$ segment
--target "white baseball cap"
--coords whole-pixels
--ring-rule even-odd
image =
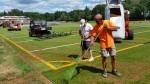
[[[84,26],[85,22],[85,19],[81,19],[80,22],[81,26]]]

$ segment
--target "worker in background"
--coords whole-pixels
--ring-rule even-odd
[[[90,32],[93,28],[93,26],[85,21],[85,19],[81,19],[80,21],[79,34],[81,38],[81,42],[82,54],[82,59],[85,59],[84,54],[85,56],[85,51],[88,50],[90,56],[89,61],[93,61],[94,59],[92,55],[92,51],[90,47],[89,49],[90,45],[90,36],[91,38]]]

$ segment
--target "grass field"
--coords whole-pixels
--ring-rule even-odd
[[[30,64],[26,62],[25,61],[23,58],[22,59],[19,53],[12,49],[15,49],[13,48],[6,42],[0,37],[0,84],[47,84],[47,81],[42,79],[44,78],[39,74],[36,72],[35,71],[33,67],[28,65]]]
[[[36,40],[39,38],[33,37],[29,37],[28,34],[28,27],[24,27],[23,26],[22,31],[10,31],[8,32],[6,28],[2,29],[0,29],[0,34],[4,36],[4,38],[8,40],[8,39],[12,41],[13,42],[7,41],[7,42],[11,44],[13,48],[29,62],[32,64],[43,74],[51,81],[55,84],[62,84],[64,83],[63,79],[64,77],[63,75],[65,71],[69,68],[73,66],[74,60],[81,53],[80,46],[80,38],[78,35],[78,29],[79,23],[64,23],[59,25],[54,25],[52,31],[59,32],[68,32],[73,31],[73,35],[64,37],[52,38],[54,39]],[[81,64],[77,67],[73,78],[70,82],[70,84],[149,84],[150,82],[150,71],[149,73],[150,67],[150,48],[149,50],[150,44],[150,22],[146,21],[138,22],[140,21],[133,21],[135,22],[130,22],[130,28],[134,30],[134,34],[135,36],[134,40],[121,40],[121,43],[116,43],[117,51],[117,70],[122,73],[122,77],[119,78],[115,76],[110,73],[108,74],[108,78],[103,78],[101,74],[102,72],[101,58],[99,53],[95,52],[93,52],[93,56],[95,57],[95,60],[91,62],[86,61]],[[95,45],[91,48],[94,50],[98,51],[99,49],[99,43],[95,43]],[[108,66],[107,66],[109,73],[111,70],[110,59],[108,59]],[[24,49],[28,54],[27,54],[20,49],[15,46],[14,45],[14,44]],[[94,22],[89,22],[93,25],[94,25]],[[88,54],[86,56],[88,59]]]

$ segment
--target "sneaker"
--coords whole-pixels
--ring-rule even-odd
[[[104,71],[102,74],[102,75],[105,79],[107,76],[107,71]]]
[[[87,61],[93,61],[95,59],[93,57],[89,57],[91,58]]]
[[[112,69],[112,74],[113,74],[119,77],[121,76],[121,72],[120,74],[119,72],[115,70],[114,72]]]

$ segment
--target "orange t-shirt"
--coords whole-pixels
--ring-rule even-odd
[[[114,40],[112,35],[112,31],[106,28],[103,29],[105,23],[108,27],[116,26],[115,25],[115,24],[109,20],[103,20],[103,23],[100,25],[96,24],[91,32],[90,32],[92,36],[97,36],[101,30],[100,36],[99,34],[100,44],[101,48],[108,48],[112,46],[114,46]]]

